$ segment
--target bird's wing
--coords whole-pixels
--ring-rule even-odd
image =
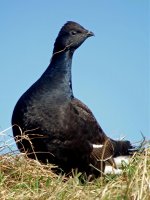
[[[89,137],[89,142],[90,142],[93,148],[91,155],[91,156],[96,162],[103,161],[107,161],[111,159],[112,159],[114,150],[111,141],[106,135],[96,120],[89,108],[79,100],[75,98],[70,102],[75,110],[81,119],[85,121],[87,126],[89,130],[88,131],[92,130],[92,134],[90,138]]]
[[[95,142],[94,140],[92,141],[97,143],[94,144],[100,144],[104,141],[106,136],[104,132],[98,123],[90,109],[83,103],[79,100],[75,98],[73,98],[71,102],[71,104],[75,112],[78,116],[78,118],[79,118],[85,122],[86,122],[86,126],[92,129],[91,132],[93,129],[92,138],[95,135]],[[97,134],[98,136],[98,137],[97,139],[96,137]],[[101,137],[100,141],[98,138]],[[93,133],[96,132],[96,134]],[[97,140],[97,142],[96,141]]]
[[[103,142],[108,143],[107,146],[108,146],[107,149],[110,149],[111,153],[114,157],[124,155],[129,155],[132,148],[134,152],[134,148],[131,144],[130,141],[120,141],[114,140],[106,136],[106,135],[98,123],[90,109],[84,104],[79,100],[75,98],[72,100],[72,104],[79,114],[81,118],[85,120],[88,123],[90,123],[90,127],[93,127],[94,129],[94,131],[92,132],[96,131],[97,130],[100,133],[98,134],[96,133],[100,139],[98,140],[95,135],[95,140],[91,141],[95,144],[103,144]],[[93,137],[94,137],[94,133],[93,133]],[[97,149],[94,151],[98,151]]]

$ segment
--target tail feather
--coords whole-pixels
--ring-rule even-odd
[[[117,168],[121,166],[122,161],[124,161],[127,163],[129,163],[129,161],[132,155],[136,152],[141,152],[146,148],[143,148],[143,146],[145,142],[145,138],[143,138],[143,141],[139,143],[141,144],[138,146],[134,146],[127,140],[114,140],[110,138],[106,138],[105,142],[102,144],[93,144],[91,145],[93,149],[91,154],[90,159],[92,166],[94,166],[94,170],[98,173],[98,177],[101,172],[105,173],[121,173],[123,172],[119,169]]]
[[[131,151],[132,153],[135,149],[135,147],[131,145],[130,141],[119,141],[111,139],[112,144],[114,149],[114,155],[113,155],[114,157],[121,156],[126,156],[131,155]]]
[[[143,151],[145,148],[146,139],[144,135],[141,132],[141,134],[143,138],[141,142],[138,143],[141,143],[137,146],[133,146],[130,142],[131,141],[125,140],[116,140],[110,139],[112,143],[114,149],[114,153],[113,157],[122,156],[127,156],[132,155],[136,152],[143,152]]]

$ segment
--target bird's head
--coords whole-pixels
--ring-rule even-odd
[[[90,31],[87,30],[79,24],[75,22],[69,21],[61,28],[61,29],[59,33],[57,38],[56,39],[54,46],[54,53],[60,52],[62,51],[71,50],[73,53],[75,49],[76,49],[89,37],[94,36],[94,33]]]

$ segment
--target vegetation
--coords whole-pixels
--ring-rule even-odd
[[[62,175],[56,175],[52,170],[52,165],[48,164],[44,165],[35,160],[28,159],[25,154],[18,154],[16,155],[8,153],[0,155],[0,199],[3,200],[94,200],[150,200],[150,149],[149,147],[141,153],[136,153],[131,159],[130,164],[122,163],[122,167],[123,173],[120,175],[106,175],[103,177],[94,180],[90,182],[86,181],[81,181],[81,174],[75,172],[74,176],[66,177]]]

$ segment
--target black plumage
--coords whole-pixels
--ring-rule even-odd
[[[119,155],[129,155],[130,142],[126,141],[116,141],[108,138],[96,120],[89,108],[80,101],[74,97],[72,89],[71,72],[72,59],[75,50],[89,37],[93,36],[94,34],[87,30],[77,23],[68,21],[61,29],[55,42],[53,53],[49,66],[39,79],[25,92],[18,101],[14,109],[12,117],[13,133],[18,146],[21,152],[26,152],[30,158],[38,159],[43,162],[48,162],[56,164],[66,173],[76,168],[80,171],[99,176],[101,169],[103,172],[106,160],[115,166],[113,157]]]

